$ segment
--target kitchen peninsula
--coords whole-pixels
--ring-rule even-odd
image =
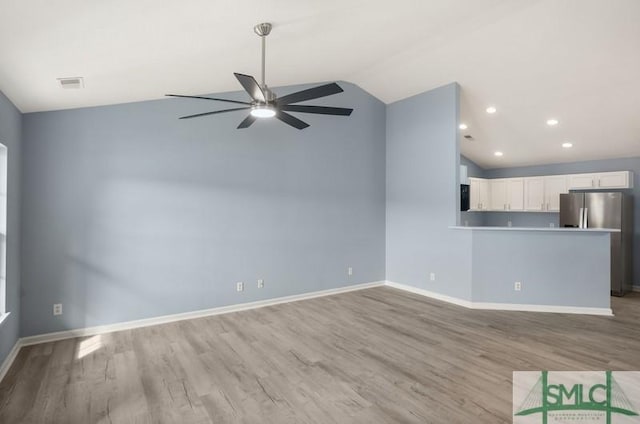
[[[468,298],[460,304],[477,309],[494,309],[611,315],[610,300],[610,234],[620,230],[603,229],[494,227],[466,227],[452,226],[450,230],[464,234],[462,238],[469,248],[471,259],[469,266],[469,285]]]

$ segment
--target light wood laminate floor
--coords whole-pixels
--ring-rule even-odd
[[[185,423],[493,423],[511,422],[511,378],[513,370],[640,370],[640,298],[636,293],[613,301],[616,317],[469,310],[390,288],[382,287],[258,309],[96,336],[54,342],[23,348],[0,386],[0,423]]]

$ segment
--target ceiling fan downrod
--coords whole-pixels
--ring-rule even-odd
[[[254,27],[254,31],[257,35],[261,37],[262,52],[261,73],[261,85],[263,90],[267,91],[267,88],[265,80],[266,58],[266,38],[270,33],[272,29],[272,23],[260,23]]]

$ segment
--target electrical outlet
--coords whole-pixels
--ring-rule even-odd
[[[53,307],[53,315],[55,316],[62,315],[62,304],[54,304]]]
[[[551,222],[550,224],[549,222],[549,227],[552,228],[556,227],[555,226],[555,223]]]
[[[353,269],[352,267],[348,267],[348,275],[351,276],[353,275]]]
[[[242,292],[244,289],[244,283],[242,282],[237,282],[236,284],[236,288],[237,292]]]
[[[512,221],[508,221],[507,225],[508,227],[512,227]]]
[[[430,275],[430,281],[436,281],[436,277],[435,273],[431,272]]]
[[[264,280],[260,279],[259,280],[258,278],[257,283],[258,288],[263,288],[264,286]]]
[[[515,282],[514,286],[514,290],[517,291],[521,291],[522,286],[521,283],[522,282]]]
[[[465,220],[464,223],[465,227],[468,227],[469,225],[469,224],[468,220]]]

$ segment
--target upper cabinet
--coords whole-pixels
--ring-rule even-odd
[[[507,210],[511,210],[520,211],[524,210],[524,178],[510,178],[505,181],[507,181]]]
[[[510,211],[508,210],[521,211],[524,209],[524,178],[508,178],[506,179],[493,179],[489,180],[491,210],[498,211]]]
[[[490,197],[489,192],[489,180],[480,178],[474,178],[470,177],[468,179],[470,187],[470,210],[488,210],[490,207],[489,201]]]
[[[507,179],[489,179],[490,195],[490,210],[507,210]]]
[[[568,178],[564,175],[560,175],[558,176],[548,176],[544,177],[544,197],[545,203],[544,211],[557,212],[560,210],[560,194],[568,193]]]
[[[633,188],[633,175],[631,171],[617,171],[615,172],[580,174],[569,175],[569,185],[568,189],[573,190],[598,189],[620,189]]]
[[[537,212],[545,210],[545,177],[530,177],[524,179],[524,209],[527,211],[535,211]]]
[[[567,176],[547,176],[545,177],[533,177],[525,178],[525,210],[539,212],[555,212],[559,211],[559,200],[560,194],[567,193]]]
[[[558,212],[560,208],[560,195],[571,190],[596,190],[633,188],[633,173],[629,171],[566,175],[556,175],[520,178],[507,178],[493,179],[469,178],[470,188],[470,204],[471,210],[482,211],[517,211],[540,212]]]

